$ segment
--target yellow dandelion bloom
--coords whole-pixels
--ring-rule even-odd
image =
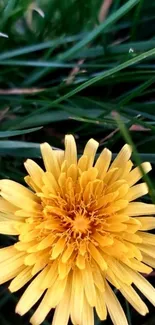
[[[33,161],[29,159],[24,164],[29,175],[24,178],[30,189],[29,189],[13,181],[4,179],[0,181],[1,196],[0,201],[0,233],[10,235],[18,235],[18,241],[12,246],[0,249],[0,284],[12,279],[9,288],[13,293],[31,281],[17,304],[16,312],[23,316],[42,296],[41,301],[30,321],[33,325],[38,325],[42,323],[52,308],[56,308],[52,325],[67,325],[69,317],[74,325],[94,325],[94,307],[101,320],[106,320],[108,311],[114,325],[127,325],[127,319],[111,285],[118,289],[129,302],[141,315],[145,315],[149,310],[135,290],[135,286],[144,294],[151,303],[155,305],[155,290],[140,273],[150,273],[155,265],[155,236],[145,231],[155,228],[155,205],[134,201],[149,192],[146,183],[139,183],[135,185],[141,178],[141,173],[138,167],[134,168],[131,159],[131,149],[129,145],[125,145],[121,150],[115,160],[111,163],[111,153],[108,149],[104,149],[98,159],[94,162],[98,143],[94,139],[89,140],[80,159],[77,158],[77,150],[74,137],[68,134],[65,138],[65,151],[55,151],[45,142],[41,147],[45,170],[41,168]],[[151,170],[151,165],[147,162],[142,165],[146,173]]]

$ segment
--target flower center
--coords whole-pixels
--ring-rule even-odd
[[[89,230],[90,226],[90,221],[85,216],[80,214],[76,214],[74,221],[73,219],[73,224],[72,228],[75,233],[85,233]]]

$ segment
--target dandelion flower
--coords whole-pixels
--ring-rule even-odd
[[[122,308],[111,286],[117,288],[128,301],[141,315],[145,315],[149,310],[136,291],[136,287],[142,292],[151,303],[155,305],[155,290],[140,273],[149,274],[155,266],[155,236],[145,231],[155,228],[155,205],[143,203],[135,200],[149,192],[146,183],[137,183],[142,177],[139,167],[134,168],[131,159],[131,147],[126,144],[121,150],[113,162],[111,164],[111,152],[105,148],[95,162],[95,155],[99,143],[92,139],[87,142],[82,156],[78,159],[74,137],[68,134],[65,138],[65,151],[53,150],[48,143],[41,144],[41,149],[45,170],[41,168],[33,161],[29,159],[24,164],[29,175],[24,177],[29,189],[13,181],[4,179],[0,181],[1,196],[0,201],[0,233],[8,235],[18,235],[18,240],[14,245],[0,249],[0,283],[11,280],[9,288],[11,292],[15,292],[29,282],[16,307],[16,312],[23,316],[38,300],[40,302],[30,321],[34,325],[38,325],[42,323],[53,307],[55,310],[52,325],[67,325],[69,317],[74,325],[94,325],[94,308],[101,320],[105,320],[109,314],[114,325],[127,325],[127,320]],[[146,173],[151,170],[150,164],[146,162],[141,165]]]

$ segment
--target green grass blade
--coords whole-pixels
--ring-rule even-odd
[[[20,131],[22,130],[10,131],[0,131],[0,138],[3,138],[17,136],[22,135],[34,132],[39,130],[43,127],[35,127],[37,128],[26,129],[28,130],[24,130]]]
[[[120,106],[128,104],[132,99],[138,96],[146,89],[155,82],[155,77],[152,78],[145,82],[141,85],[137,87],[133,90],[131,90],[128,96],[124,96],[126,97],[120,101],[119,101],[118,105]]]
[[[9,59],[14,57],[23,55],[39,51],[50,48],[51,47],[59,46],[67,43],[71,43],[78,40],[83,38],[84,34],[82,33],[78,35],[77,35],[60,38],[59,38],[55,40],[44,42],[37,44],[19,48],[19,49],[14,50],[10,50],[1,54],[0,55],[0,60],[4,60]]]
[[[99,81],[105,78],[109,77],[115,73],[122,70],[147,58],[154,55],[155,53],[155,48],[151,50],[150,50],[139,55],[117,66],[113,68],[108,70],[101,73],[96,77],[92,78],[81,85],[72,90],[66,94],[53,101],[51,104],[51,106],[53,106],[69,98],[90,86]],[[20,126],[24,127],[25,123],[29,119],[35,115],[35,113],[33,113],[26,117],[22,120],[21,121]],[[48,106],[40,109],[38,109],[37,113],[39,114],[46,111],[47,108],[48,110]],[[14,125],[15,128],[18,126]]]
[[[65,60],[70,58],[76,53],[79,51],[85,46],[91,42],[98,36],[107,28],[111,25],[118,21],[118,20],[126,14],[128,13],[128,11],[132,9],[135,5],[139,3],[140,0],[130,0],[115,12],[111,15],[102,23],[91,32],[82,40],[66,52],[58,56],[58,59],[61,61],[65,59]]]

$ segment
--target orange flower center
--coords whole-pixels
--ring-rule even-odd
[[[73,227],[72,227],[74,232],[77,233],[84,233],[84,234],[88,231],[90,227],[90,223],[89,219],[87,219],[84,215],[78,214],[77,214],[73,222]]]

